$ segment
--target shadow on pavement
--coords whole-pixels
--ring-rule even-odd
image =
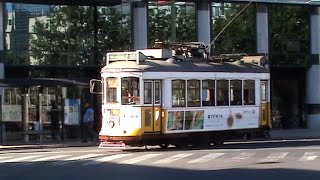
[[[254,179],[261,180],[285,180],[283,179],[298,180],[304,179],[313,180],[318,180],[320,176],[320,171],[314,170],[308,170],[274,167],[270,166],[267,169],[265,165],[254,164],[253,168],[230,168],[207,170],[202,170],[162,167],[130,165],[122,165],[110,163],[106,163],[98,165],[84,166],[75,162],[72,164],[62,166],[44,165],[42,162],[35,165],[22,166],[9,164],[1,166],[0,173],[0,179],[3,180],[22,179],[27,180],[35,179],[58,180],[70,179],[85,180],[91,179],[126,180],[128,179],[133,180],[137,179],[142,180],[192,180],[190,179],[221,180],[227,179],[248,180]]]
[[[162,149],[155,146],[146,146],[151,148],[145,149],[142,147],[133,148],[127,149],[122,150],[122,151],[127,152],[134,152],[155,151],[175,151],[179,150],[180,151],[199,150],[222,149],[220,150],[227,149],[256,149],[277,148],[286,148],[295,147],[300,148],[298,147],[313,146],[319,146],[320,149],[320,140],[280,140],[276,141],[253,141],[225,143],[224,145],[220,146],[213,146],[215,145],[207,146],[195,146],[191,147],[179,148],[173,146],[166,149]]]

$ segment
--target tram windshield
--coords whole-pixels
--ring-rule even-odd
[[[111,78],[107,78],[106,80],[107,84],[106,82],[107,88],[107,94],[106,98],[108,103],[117,103],[117,93],[118,79],[113,77],[109,77]]]
[[[123,77],[125,78],[121,78],[121,104],[124,105],[135,105],[140,104],[139,87],[139,78],[135,77]]]

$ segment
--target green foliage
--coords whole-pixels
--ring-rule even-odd
[[[229,53],[250,53],[255,52],[255,37],[256,37],[255,33],[255,29],[256,11],[255,6],[251,5],[239,15],[222,33],[216,40],[214,44],[214,54]],[[244,8],[245,4],[231,4],[231,6],[225,9],[225,17],[220,17],[216,18],[213,27],[213,31],[214,37],[219,34],[222,30],[232,19],[240,11]]]
[[[32,36],[30,44],[31,52],[31,56],[35,59],[37,64],[61,64],[78,65],[93,64],[93,57],[97,57],[99,62],[102,62],[103,57],[108,50],[115,49],[127,49],[131,46],[130,35],[130,19],[126,19],[118,9],[114,8],[102,8],[96,11],[95,7],[71,6],[62,6],[60,7],[55,7],[54,11],[45,19],[41,18],[37,19],[33,28],[34,35]],[[94,20],[95,12],[97,16],[96,23],[97,21],[96,30]]]
[[[196,20],[195,11],[187,11],[185,6],[175,6],[176,16],[173,24],[172,21],[172,14],[170,6],[151,6],[149,9],[149,46],[153,46],[156,41],[164,42],[168,43],[172,42],[172,33],[176,33],[176,39],[173,41],[177,42],[196,41]],[[174,25],[175,27],[175,32],[172,32],[171,26]]]
[[[271,45],[272,61],[272,65],[298,65],[307,66],[307,56],[309,49],[309,9],[302,6],[276,6],[272,5],[274,6],[270,6],[270,17],[271,41],[272,39]]]

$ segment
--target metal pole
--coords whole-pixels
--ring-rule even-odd
[[[23,137],[25,143],[28,143],[29,141],[29,135],[27,134],[29,126],[28,124],[29,120],[29,116],[27,115],[29,115],[28,102],[29,96],[28,92],[28,88],[23,89],[25,90],[23,95],[22,96],[23,105],[22,106],[22,114],[23,112],[22,122],[24,135],[24,139]]]
[[[39,88],[38,97],[38,106],[39,118],[38,116],[39,120],[38,118],[39,124],[39,131],[41,132],[42,130],[42,123],[43,125],[42,120],[42,114],[41,116],[42,112],[42,95],[41,88]],[[39,139],[40,137],[40,143],[44,142],[43,141],[43,134],[41,133]]]
[[[3,127],[4,125],[2,123],[2,97],[0,94],[0,145],[4,144],[3,143],[3,133],[6,133],[4,132],[3,131]]]

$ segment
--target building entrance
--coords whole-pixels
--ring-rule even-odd
[[[305,87],[305,70],[303,69],[290,68],[284,69],[277,68],[272,70],[271,75],[272,83],[271,88],[272,96],[271,100],[272,100],[273,129],[285,129],[302,128],[306,127],[306,124],[304,116],[305,107],[304,109]]]

